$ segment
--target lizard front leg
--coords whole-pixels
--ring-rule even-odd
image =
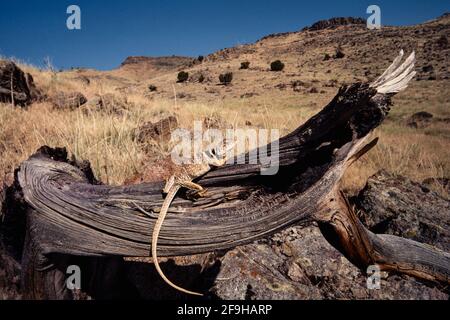
[[[208,190],[204,188],[200,185],[192,181],[190,181],[186,180],[188,181],[183,181],[179,182],[179,185],[182,187],[186,188],[186,189],[195,191],[195,194],[201,197],[204,197],[207,191]]]

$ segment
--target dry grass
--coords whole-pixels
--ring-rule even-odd
[[[103,109],[86,112],[80,109],[74,111],[54,109],[50,102],[36,103],[24,110],[5,104],[0,104],[0,172],[6,174],[11,173],[17,165],[28,157],[44,144],[52,147],[63,146],[78,159],[86,159],[90,161],[97,178],[108,184],[122,184],[125,180],[142,172],[149,163],[159,158],[168,151],[168,146],[151,140],[145,148],[136,141],[134,133],[136,128],[148,121],[154,122],[169,115],[176,115],[182,127],[192,128],[194,121],[209,118],[217,120],[223,128],[239,128],[248,126],[248,120],[253,127],[267,127],[280,129],[282,133],[286,133],[296,126],[301,119],[306,120],[309,116],[308,112],[299,112],[293,109],[288,112],[280,112],[275,115],[271,114],[267,105],[252,108],[247,107],[247,112],[243,113],[244,105],[238,101],[218,102],[207,105],[201,103],[176,101],[175,99],[151,100],[140,94],[130,94],[126,96],[127,108],[120,114]],[[58,91],[81,91],[89,98],[99,94],[111,93],[119,99],[123,98],[123,94],[117,92],[116,87],[105,81],[94,81],[88,86],[77,80],[72,73],[55,73],[50,70],[39,70],[27,65],[19,65],[22,69],[33,74],[36,83],[49,96]]]
[[[373,134],[380,138],[378,145],[351,167],[344,178],[343,187],[350,193],[354,193],[362,188],[365,184],[368,178],[379,170],[384,169],[394,174],[405,176],[415,181],[420,182],[428,178],[442,178],[450,176],[450,164],[448,160],[450,157],[450,140],[439,137],[431,137],[424,134],[414,132],[409,134],[393,133],[386,132],[384,128],[380,128]],[[445,196],[449,196],[445,189],[438,185],[434,185],[432,189]]]
[[[279,129],[281,135],[288,133],[321,109],[336,93],[337,88],[323,85],[340,72],[325,73],[303,70],[301,79],[319,88],[321,94],[309,94],[304,91],[293,93],[291,89],[283,91],[273,88],[285,75],[249,70],[238,71],[231,87],[218,87],[213,83],[201,85],[197,83],[175,84],[171,74],[159,76],[151,81],[161,81],[161,94],[156,96],[149,95],[143,83],[125,79],[126,75],[119,72],[99,72],[90,70],[58,72],[50,70],[38,70],[32,66],[20,63],[20,67],[33,75],[37,85],[49,96],[58,91],[80,91],[88,98],[109,93],[127,102],[127,109],[120,114],[106,110],[99,110],[91,112],[56,110],[47,102],[34,104],[26,110],[0,104],[0,173],[9,173],[42,145],[66,147],[70,153],[80,159],[86,159],[90,161],[97,177],[105,183],[120,184],[130,178],[143,173],[149,165],[168,152],[168,145],[150,140],[146,146],[139,145],[134,135],[134,130],[147,121],[154,122],[170,115],[176,115],[182,127],[191,128],[194,121],[209,118],[216,119],[222,128],[241,128],[250,127]],[[402,93],[395,99],[396,105],[388,119],[375,133],[380,139],[379,145],[352,167],[344,179],[344,188],[353,193],[363,186],[368,177],[380,169],[407,176],[417,181],[432,177],[450,177],[450,129],[448,124],[436,123],[424,129],[412,129],[405,126],[405,119],[416,111],[426,110],[439,117],[450,117],[449,106],[448,81],[413,82],[407,93]],[[240,57],[228,63],[223,62],[207,65],[208,72],[213,74],[231,67],[241,60],[252,60],[251,67],[263,69],[267,61],[262,58],[256,59],[250,55]],[[259,93],[250,98],[240,99],[241,93],[254,92]],[[191,94],[196,100],[178,98],[182,92]],[[81,76],[88,76],[92,82],[88,85],[82,81]],[[290,65],[297,66],[300,62],[283,59]],[[262,79],[263,87],[251,87]],[[293,77],[282,82],[286,83],[300,77]],[[204,66],[194,66],[194,70],[206,67]],[[270,83],[271,90],[263,89]],[[437,192],[446,193],[437,186]],[[218,92],[211,95],[209,91]]]

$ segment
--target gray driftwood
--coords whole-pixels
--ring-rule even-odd
[[[288,135],[280,139],[279,172],[276,176],[261,176],[259,165],[227,165],[205,175],[197,181],[209,189],[210,197],[198,201],[190,200],[182,193],[176,199],[161,231],[159,243],[159,255],[164,256],[181,256],[232,248],[264,237],[295,224],[317,221],[324,236],[353,263],[364,270],[369,265],[378,264],[382,269],[405,273],[422,279],[450,283],[450,255],[433,247],[391,235],[377,235],[366,229],[360,222],[339,189],[339,183],[347,168],[363,154],[376,144],[376,140],[369,142],[367,137],[385,118],[389,110],[391,93],[382,94],[367,84],[359,83],[342,87],[334,99],[319,113]],[[7,209],[5,235],[22,255],[23,284],[28,298],[72,298],[64,284],[65,267],[72,262],[82,260],[88,267],[91,290],[105,290],[114,285],[116,268],[111,267],[115,262],[116,256],[149,256],[151,233],[163,200],[161,190],[164,182],[126,186],[111,186],[96,184],[88,165],[68,161],[66,150],[43,147],[21,164],[16,173],[13,205],[17,210]],[[155,213],[150,217],[142,213],[138,207]],[[24,239],[16,239],[21,233]]]

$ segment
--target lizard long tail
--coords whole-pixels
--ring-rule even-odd
[[[172,283],[164,274],[159,264],[157,256],[157,243],[159,235],[161,228],[166,216],[171,203],[174,198],[180,187],[179,185],[173,185],[169,191],[165,199],[161,208],[159,216],[153,230],[152,238],[151,251],[155,267],[157,271],[162,278],[167,284],[176,289],[180,291],[188,294],[202,296],[202,294],[184,289]]]

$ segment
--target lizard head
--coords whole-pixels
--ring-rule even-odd
[[[221,141],[221,142],[210,146],[210,147],[203,151],[203,156],[206,162],[209,164],[216,165],[214,164],[218,161],[222,161],[220,162],[225,163],[229,152],[235,147],[235,142],[227,143],[225,142],[227,141]]]

